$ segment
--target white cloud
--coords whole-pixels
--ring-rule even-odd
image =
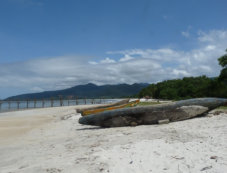
[[[101,64],[106,64],[113,63],[117,62],[115,60],[111,59],[108,57],[100,61]]]
[[[35,87],[37,86],[31,88],[32,93],[33,92],[40,92],[44,91],[44,89],[39,87]]]
[[[207,32],[200,31],[198,32],[199,38],[198,38],[200,42],[211,43],[213,43],[222,44],[223,42],[226,43],[225,39],[227,38],[227,31],[225,30],[213,30],[208,33],[210,34],[205,33]]]
[[[122,59],[121,57],[119,61],[121,62],[128,61],[134,59],[134,58],[129,55],[126,54]]]
[[[98,62],[90,58],[78,56],[68,56],[45,58],[16,63],[6,64],[0,64],[0,87],[2,91],[13,89],[17,88],[17,92],[20,89],[24,92],[62,89],[81,84],[92,82],[100,85],[107,84],[146,82],[151,83],[169,79],[180,78],[186,76],[197,76],[201,75],[214,76],[218,76],[221,68],[218,64],[217,58],[225,53],[225,51],[227,44],[227,31],[211,31],[207,33],[203,32],[199,32],[198,38],[195,44],[197,47],[188,51],[176,50],[170,48],[150,49],[134,49],[112,52],[107,53],[111,56]],[[120,58],[116,58],[114,54],[120,54]],[[0,98],[5,94],[0,92]],[[110,57],[115,57],[114,59]]]
[[[181,75],[186,76],[191,76],[189,75],[191,74],[186,71],[185,70],[173,69],[172,74],[176,76],[183,76]]]
[[[98,63],[94,61],[89,61],[88,63],[92,65],[97,65]]]
[[[190,36],[189,32],[185,31],[183,31],[181,32],[182,36],[183,36],[187,38],[191,37]]]
[[[206,52],[207,51],[211,51],[216,49],[216,46],[214,45],[209,45],[205,47]]]

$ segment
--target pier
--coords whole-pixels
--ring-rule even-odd
[[[65,106],[82,105],[99,104],[103,104],[111,102],[115,102],[113,101],[118,99],[101,99],[103,98],[96,99],[78,98],[80,99],[74,98],[76,99],[65,99],[61,98],[57,99],[52,99],[52,98],[50,99],[41,99],[19,100],[0,100],[0,112],[13,111],[17,110],[32,109],[37,108],[56,107]]]

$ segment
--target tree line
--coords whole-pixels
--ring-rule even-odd
[[[176,100],[193,98],[204,97],[216,97],[227,98],[227,48],[226,50],[226,54],[218,58],[219,63],[222,67],[222,69],[219,76],[214,78],[209,78],[205,76],[193,77],[184,77],[183,79],[167,80],[156,84],[152,84],[147,87],[143,89],[139,92],[139,96],[140,98],[145,97],[150,97],[158,99],[167,99]]]

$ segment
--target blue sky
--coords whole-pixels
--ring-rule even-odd
[[[219,74],[220,68],[217,62],[218,56],[222,55],[227,47],[227,24],[225,20],[227,16],[227,0],[221,0],[147,0],[26,0],[5,0],[0,2],[0,99],[12,95],[31,92],[60,89],[80,84],[91,82],[101,85],[109,84],[143,82],[157,82],[165,79],[180,78],[186,76],[195,76],[202,75],[215,76]]]

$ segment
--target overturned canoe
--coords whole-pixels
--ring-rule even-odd
[[[108,107],[110,106],[102,108],[98,108],[87,110],[82,111],[81,114],[82,116],[86,116],[91,114],[95,114],[106,111],[114,110],[123,108],[136,106],[139,102],[141,100],[137,100],[130,102],[126,104],[123,104],[118,106],[114,106]]]
[[[123,100],[122,100],[118,102],[106,105],[99,106],[87,108],[81,109],[77,109],[77,111],[76,109],[77,113],[81,113],[85,111],[99,109],[111,107],[116,106],[122,105],[128,103],[130,99],[125,99]]]
[[[227,105],[227,99],[217,98],[199,98],[195,99],[184,100],[176,102],[165,104],[146,106],[127,108],[120,109],[103,112],[82,117],[78,120],[80,124],[100,126],[103,127],[115,127],[126,126],[148,124],[157,124],[161,120],[167,119],[171,122],[172,121],[178,121],[187,119],[201,115],[210,111],[211,110],[223,105]]]

